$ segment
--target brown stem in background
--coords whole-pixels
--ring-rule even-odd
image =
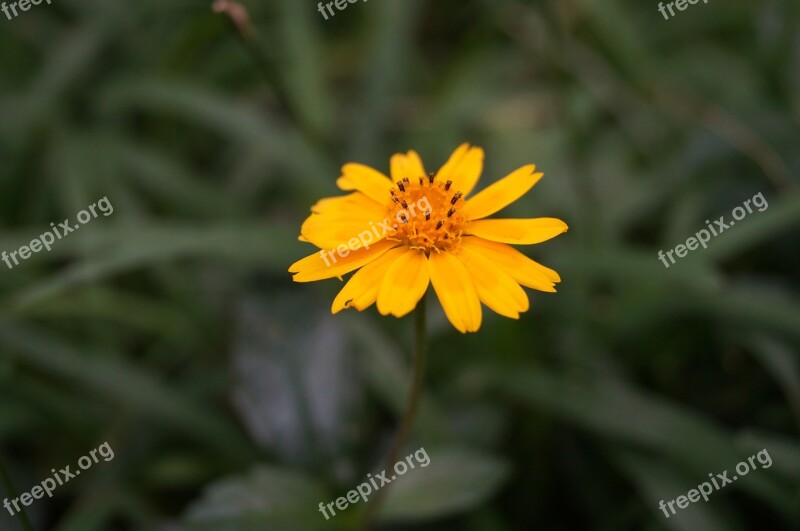
[[[256,35],[253,27],[250,21],[247,10],[240,4],[234,0],[216,0],[213,4],[212,8],[215,13],[223,13],[227,15],[240,34],[247,40],[253,40]]]
[[[225,15],[230,22],[231,26],[253,60],[257,63],[262,74],[270,85],[279,105],[293,123],[303,127],[303,132],[313,143],[316,148],[327,157],[332,159],[330,149],[323,132],[319,130],[302,118],[296,111],[285,87],[275,75],[278,69],[272,58],[266,54],[258,33],[252,23],[247,9],[235,0],[215,0],[212,6],[213,12]]]

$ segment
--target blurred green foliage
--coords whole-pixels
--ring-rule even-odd
[[[532,309],[517,322],[487,314],[480,333],[460,337],[436,308],[431,319],[430,367],[422,413],[410,448],[426,447],[432,464],[395,484],[382,518],[388,529],[453,530],[797,530],[800,526],[800,242],[800,4],[793,0],[699,4],[665,22],[654,1],[380,0],[355,4],[326,22],[310,0],[245,1],[257,37],[248,45],[225,16],[212,13],[210,0],[53,0],[9,22],[0,15],[0,250],[10,251],[106,195],[116,210],[11,270],[0,267],[0,449],[19,490],[25,491],[107,440],[117,455],[28,508],[36,529],[67,531],[133,530],[294,531],[353,528],[363,503],[326,522],[316,507],[342,496],[379,467],[403,407],[408,380],[409,320],[378,319],[376,311],[331,317],[327,311],[339,282],[293,285],[286,267],[314,249],[295,240],[301,223],[315,199],[335,194],[339,165],[356,160],[386,171],[390,154],[415,148],[434,169],[464,140],[487,148],[483,186],[532,161],[546,176],[528,196],[508,209],[509,216],[559,216],[571,226],[568,235],[524,251],[562,273],[558,294],[531,293]],[[765,447],[774,463],[667,520],[657,507]],[[760,191],[770,205],[667,270],[656,257]],[[8,514],[0,510],[0,529],[17,529]]]

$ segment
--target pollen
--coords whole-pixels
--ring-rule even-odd
[[[390,238],[428,255],[444,251],[453,252],[459,248],[464,225],[467,220],[462,211],[464,206],[463,193],[457,190],[451,189],[452,181],[443,182],[436,179],[436,174],[432,173],[425,177],[419,176],[406,177],[395,183],[396,187],[391,188],[391,202],[388,207],[387,214],[394,224],[396,231]]]

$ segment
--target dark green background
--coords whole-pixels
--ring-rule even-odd
[[[0,263],[0,453],[23,492],[108,440],[117,455],[28,509],[37,530],[290,531],[350,529],[364,503],[327,522],[316,507],[347,493],[380,465],[403,407],[408,374],[412,319],[380,318],[375,310],[329,315],[338,280],[294,285],[286,268],[314,248],[295,239],[313,201],[335,194],[339,166],[357,160],[387,172],[391,154],[415,148],[433,170],[464,140],[486,148],[483,186],[530,162],[546,174],[534,190],[503,214],[560,217],[570,225],[569,233],[524,252],[561,272],[559,294],[530,292],[531,310],[516,322],[486,312],[481,332],[463,337],[446,322],[434,297],[429,296],[431,344],[422,415],[408,452],[424,446],[433,461],[393,487],[384,529],[449,530],[743,531],[800,529],[800,308],[798,268],[800,261],[800,5],[795,1],[702,1],[666,22],[653,1],[369,0],[324,21],[311,0],[246,1],[257,37],[248,46],[206,0],[53,0],[9,21],[0,15],[0,250],[15,250],[49,227],[106,196],[116,209],[10,271]],[[765,447],[774,466],[754,472],[669,520],[658,510],[658,500],[675,498]],[[667,270],[657,258],[658,249],[668,250],[759,192],[770,204]],[[0,530],[19,529],[6,512],[0,512]]]

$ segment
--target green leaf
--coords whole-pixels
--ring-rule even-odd
[[[355,414],[364,391],[347,336],[335,317],[323,306],[311,311],[309,301],[296,295],[281,295],[273,293],[268,301],[263,302],[253,297],[240,298],[235,316],[238,326],[233,334],[232,369],[237,384],[232,389],[234,405],[253,440],[283,463],[297,466],[313,464],[330,470],[329,463],[345,458],[344,450],[356,442],[352,426],[358,423]]]
[[[330,496],[315,482],[293,471],[274,467],[259,467],[242,476],[225,479],[213,484],[207,488],[202,498],[194,502],[188,510],[185,520],[189,529],[193,531],[265,531],[311,531],[331,528],[332,520],[328,522],[318,510],[319,503],[328,501]]]
[[[745,529],[737,521],[720,513],[723,506],[719,500],[714,504],[708,504],[701,498],[699,502],[692,503],[682,510],[673,504],[676,512],[672,513],[667,503],[686,493],[697,486],[691,479],[676,473],[675,469],[647,458],[641,457],[632,452],[618,451],[615,456],[615,460],[622,470],[637,486],[648,510],[654,513],[656,518],[663,521],[666,527],[675,531],[737,531]],[[658,505],[664,500],[667,515]],[[714,492],[711,496],[722,497],[724,492]]]
[[[391,483],[379,516],[385,521],[401,521],[408,522],[421,521],[448,516],[477,508],[489,500],[502,486],[509,475],[509,466],[503,461],[494,457],[466,450],[448,448],[430,452],[430,462],[427,467],[410,470]],[[387,473],[387,478],[393,477]]]

